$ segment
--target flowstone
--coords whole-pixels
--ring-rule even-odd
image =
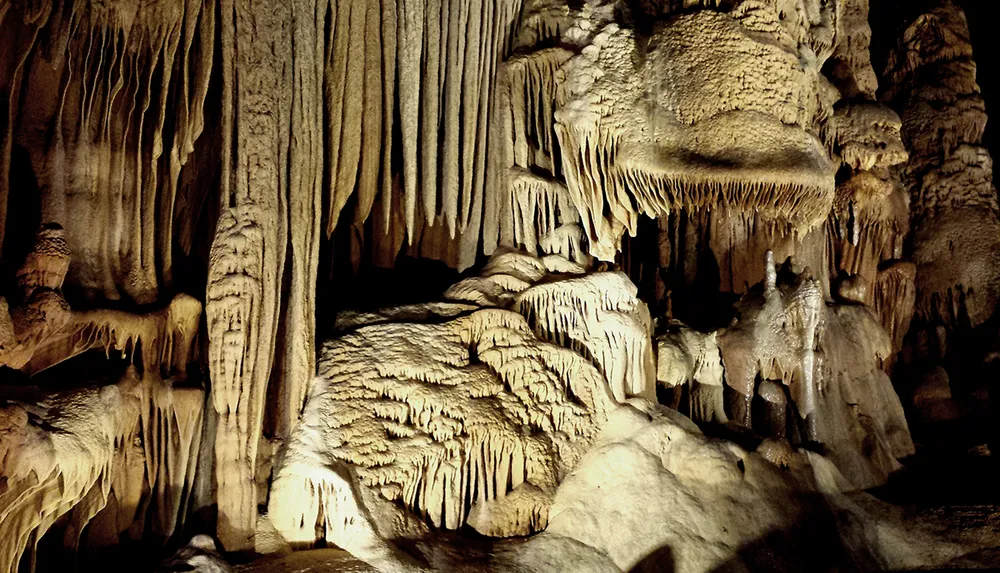
[[[719,344],[727,386],[734,391],[730,405],[735,420],[748,428],[764,429],[780,436],[797,435],[801,441],[821,444],[826,454],[858,490],[880,485],[900,466],[897,460],[915,452],[902,406],[883,368],[894,351],[892,341],[873,313],[864,305],[828,304],[807,270],[795,275],[782,266],[782,280],[769,252],[763,289],[749,293],[739,302],[733,324],[719,333]],[[756,423],[752,418],[754,397],[759,395],[764,400],[769,419],[786,419],[786,412],[793,412],[787,430]]]
[[[577,28],[591,31],[581,50],[560,68],[555,129],[559,141],[568,190],[580,211],[592,254],[606,261],[614,257],[625,229],[634,237],[640,215],[663,216],[682,208],[709,208],[749,213],[805,231],[823,221],[833,200],[835,165],[817,134],[839,96],[820,71],[836,46],[838,9],[836,2],[791,1],[789,11],[759,0],[743,0],[725,11],[708,3],[675,13],[664,7],[656,21],[632,11],[630,23],[592,18],[593,10],[581,9]]]
[[[359,327],[323,345],[317,376],[304,414],[273,485],[269,506],[271,523],[293,544],[311,544],[323,538],[377,565],[393,554],[382,541],[423,531],[415,516],[437,528],[457,529],[467,524],[487,536],[527,535],[546,528],[551,497],[563,477],[574,466],[619,400],[634,396],[651,396],[653,375],[648,313],[635,297],[635,288],[620,272],[583,273],[580,267],[560,257],[537,258],[507,251],[494,256],[480,276],[461,281],[446,292],[446,298],[472,305],[460,316],[418,322],[377,322]]]

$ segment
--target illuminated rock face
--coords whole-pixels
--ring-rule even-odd
[[[677,209],[708,207],[758,212],[764,218],[783,220],[804,231],[823,220],[833,198],[835,166],[817,134],[821,120],[832,113],[829,82],[821,81],[820,69],[834,47],[836,3],[815,6],[811,16],[802,5],[786,16],[777,6],[749,0],[726,12],[706,9],[670,16],[655,24],[648,35],[612,22],[597,31],[586,48],[563,66],[556,121],[569,190],[582,213],[594,254],[606,259],[613,258],[623,229],[634,233],[639,215],[660,216]]]
[[[552,496],[562,478],[575,465],[618,402],[636,396],[653,396],[648,312],[635,297],[635,288],[621,273],[584,274],[579,266],[557,256],[540,259],[512,252],[495,255],[479,277],[464,280],[447,291],[446,299],[468,303],[460,317],[435,316],[432,308],[424,309],[422,322],[410,322],[398,311],[353,322],[351,331],[325,344],[321,349],[318,376],[271,493],[268,516],[279,532],[292,543],[314,543],[318,536],[375,563],[388,558],[377,541],[405,534],[406,517],[390,517],[402,509],[438,528],[458,529],[467,524],[488,536],[528,535],[546,528]]]
[[[868,0],[84,0],[0,2],[0,540],[0,572],[93,567],[122,544],[158,542],[182,548],[167,567],[227,569],[225,554],[336,544],[383,570],[641,571],[668,549],[680,572],[755,565],[744,551],[763,542],[765,555],[782,544],[767,536],[822,517],[817,536],[860,545],[771,565],[777,570],[905,568],[940,565],[972,545],[914,532],[895,518],[874,533],[845,522],[879,518],[855,491],[884,484],[914,448],[897,388],[917,387],[915,408],[960,419],[961,368],[983,369],[1000,302],[1000,217],[967,23],[949,0],[909,8],[881,78],[872,67]]]
[[[931,323],[940,321],[953,327],[977,326],[991,318],[1000,299],[1000,271],[994,261],[1000,245],[997,192],[992,181],[992,157],[982,145],[987,116],[977,80],[966,16],[953,3],[946,3],[919,16],[904,32],[899,46],[890,57],[886,98],[899,110],[911,159],[903,171],[903,179],[910,193],[914,228],[913,262],[917,265],[917,314]]]

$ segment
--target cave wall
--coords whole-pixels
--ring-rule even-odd
[[[139,313],[164,309],[182,291],[205,303],[192,369],[206,372],[214,463],[199,474],[213,476],[219,538],[227,550],[250,550],[271,475],[300,420],[316,369],[321,310],[363,269],[394,266],[401,256],[467,270],[502,248],[515,247],[540,255],[559,255],[581,265],[619,265],[632,273],[658,318],[695,322],[716,311],[704,329],[722,328],[732,316],[728,305],[769,277],[764,254],[815,276],[823,304],[854,304],[871,309],[892,343],[884,362],[890,370],[915,312],[924,331],[973,329],[992,324],[997,299],[997,203],[967,21],[950,2],[909,7],[904,19],[882,26],[886,4],[861,0],[778,2],[550,2],[539,0],[281,0],[208,0],[7,2],[0,2],[0,241],[9,282],[30,250],[37,222],[61,224],[72,256],[63,290],[69,306]],[[38,345],[57,362],[86,346],[145,351],[168,325],[113,336],[123,317],[78,322],[105,334],[94,341]],[[961,40],[947,41],[948,55],[921,52],[919,20],[938,17]],[[928,170],[979,174],[975,182],[956,180],[933,205],[925,191]],[[928,76],[959,82],[955,97],[938,99]],[[975,116],[958,126],[941,117],[967,103]],[[968,234],[957,205],[974,209],[979,235]],[[956,243],[973,269],[966,276],[953,276]],[[924,89],[942,113],[926,115],[914,103]],[[955,72],[927,71],[941,60],[960,60]]]

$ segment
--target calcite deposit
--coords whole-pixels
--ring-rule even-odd
[[[1000,288],[1000,202],[992,177],[988,38],[980,21],[987,0],[0,0],[0,573],[60,571],[186,571],[321,570],[553,572],[902,570],[998,564],[990,444],[995,447]]]

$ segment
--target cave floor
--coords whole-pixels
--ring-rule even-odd
[[[954,420],[920,424],[911,427],[917,450],[916,454],[903,461],[904,468],[892,476],[887,484],[868,492],[876,497],[892,504],[914,518],[946,535],[959,537],[986,548],[965,555],[949,563],[947,568],[926,570],[943,571],[981,570],[1000,571],[1000,491],[995,484],[1000,483],[1000,456],[992,456],[988,445],[982,442],[985,436],[990,436],[995,422],[982,407],[975,412],[966,411],[966,415]]]
[[[236,573],[330,573],[334,572],[343,573],[364,573],[377,571],[365,563],[356,559],[347,552],[340,549],[329,548],[296,552],[289,554],[264,557],[245,564],[234,566]]]
[[[985,435],[981,426],[989,422],[986,418],[971,422],[966,418],[960,421],[926,426],[915,433],[918,453],[903,461],[905,467],[895,474],[887,485],[869,491],[876,498],[889,503],[905,516],[950,537],[959,536],[964,540],[984,548],[949,562],[945,567],[919,570],[924,571],[1000,571],[1000,488],[995,487],[1000,480],[1000,460],[991,456],[987,444],[975,443]],[[332,547],[264,557],[234,567],[238,573],[346,573],[376,571],[342,550]]]

